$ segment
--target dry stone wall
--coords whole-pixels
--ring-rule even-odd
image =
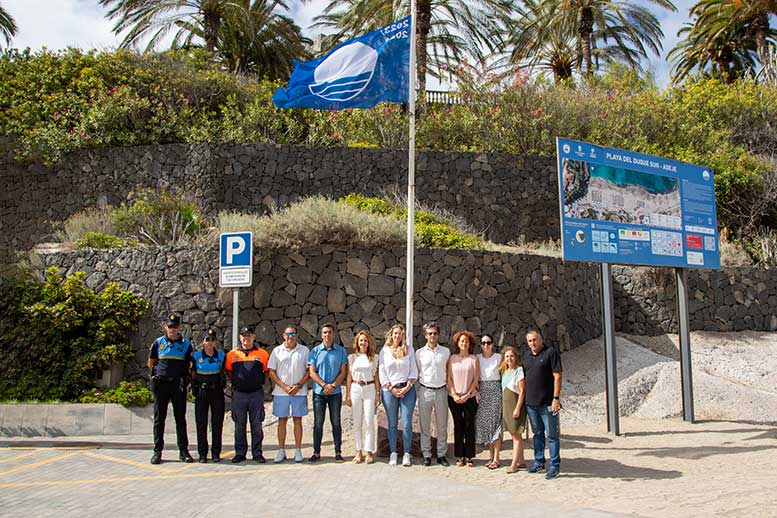
[[[695,331],[741,331],[745,330],[762,331],[777,331],[777,277],[772,270],[739,267],[716,270],[704,270],[690,269],[688,273],[690,330]],[[673,269],[613,267],[616,328],[621,331],[639,335],[654,335],[677,332],[676,287]]]
[[[597,275],[595,267],[579,263],[566,263],[549,257],[488,252],[424,249],[416,252],[414,336],[417,343],[421,340],[420,325],[432,319],[440,324],[443,343],[448,343],[454,331],[466,328],[478,334],[488,332],[501,344],[521,343],[526,330],[536,327],[565,351],[600,334]],[[264,257],[256,255],[253,288],[240,290],[240,322],[257,325],[257,339],[265,345],[279,344],[281,332],[289,322],[298,326],[301,342],[313,346],[320,326],[327,321],[336,325],[341,342],[350,347],[355,332],[366,328],[382,343],[384,334],[392,324],[405,321],[405,250],[362,250],[325,246],[320,249]],[[129,374],[143,374],[147,347],[161,331],[160,320],[167,311],[181,312],[186,334],[197,338],[208,325],[219,327],[223,342],[231,343],[232,291],[218,289],[217,248],[167,247],[43,254],[44,266],[56,265],[65,272],[86,271],[86,285],[101,290],[110,280],[147,298],[152,309],[131,339],[138,356],[128,368]]]
[[[198,143],[112,148],[83,150],[65,157],[59,165],[50,168],[37,164],[20,164],[7,157],[0,159],[0,248],[26,249],[48,238],[55,225],[81,209],[102,203],[116,205],[126,200],[128,193],[139,188],[172,188],[193,194],[210,217],[223,208],[265,214],[273,205],[284,206],[302,197],[317,194],[338,197],[354,192],[377,196],[386,191],[406,191],[407,153],[403,150],[352,148],[314,148],[257,144],[230,144]],[[460,217],[495,242],[506,243],[517,240],[540,241],[558,237],[558,192],[554,159],[547,157],[529,157],[500,154],[418,151],[416,189],[418,200],[422,205],[442,208]]]

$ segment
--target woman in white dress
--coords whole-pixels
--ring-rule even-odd
[[[374,461],[374,454],[376,447],[375,418],[375,409],[381,403],[378,394],[379,381],[378,366],[378,361],[374,339],[367,331],[360,331],[355,335],[353,346],[354,353],[348,356],[349,367],[347,376],[345,404],[352,407],[353,432],[356,448],[356,454],[352,462],[357,464],[363,462],[371,465]]]
[[[500,464],[500,452],[502,433],[502,399],[501,376],[499,369],[501,355],[494,352],[493,338],[486,334],[481,337],[481,353],[477,355],[480,367],[478,391],[480,399],[475,420],[476,430],[476,443],[488,446],[490,457],[486,467],[490,469],[497,469]]]
[[[503,359],[499,369],[502,375],[502,394],[503,406],[502,415],[504,429],[511,434],[513,442],[513,451],[511,464],[507,471],[509,473],[516,473],[525,464],[523,440],[522,436],[526,428],[527,415],[524,403],[525,397],[525,386],[524,373],[519,361],[519,355],[514,347],[508,345],[501,354]]]

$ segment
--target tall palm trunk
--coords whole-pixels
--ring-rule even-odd
[[[214,53],[218,45],[218,38],[223,19],[223,0],[207,0],[202,3],[202,10],[205,46],[206,50],[210,53]]]
[[[591,9],[587,7],[582,7],[580,13],[579,37],[583,61],[585,68],[585,72],[589,75],[593,73],[592,55],[591,48],[591,36],[593,32],[593,26],[594,22],[593,17],[593,13]]]
[[[416,9],[417,9],[416,17],[417,27],[416,44],[417,66],[417,79],[420,99],[425,99],[426,76],[428,56],[427,51],[427,43],[429,34],[431,30],[431,0],[418,0]]]
[[[756,16],[752,23],[751,30],[754,34],[758,57],[761,64],[766,63],[768,51],[767,42],[767,35],[770,29],[768,12],[764,11]]]

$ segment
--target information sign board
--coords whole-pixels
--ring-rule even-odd
[[[567,260],[659,266],[701,268],[720,268],[713,172],[708,168],[677,161],[614,148],[607,148],[588,143],[557,138],[558,173],[563,257]]]

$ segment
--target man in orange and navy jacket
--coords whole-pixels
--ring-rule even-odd
[[[246,425],[250,420],[252,456],[254,461],[258,463],[266,463],[262,450],[263,433],[262,422],[265,416],[263,387],[266,373],[268,369],[269,353],[255,344],[254,326],[248,325],[240,328],[240,347],[229,352],[226,358],[225,370],[232,383],[233,392],[231,406],[231,412],[235,427],[235,455],[232,459],[231,463],[238,463],[246,460],[247,444]]]

